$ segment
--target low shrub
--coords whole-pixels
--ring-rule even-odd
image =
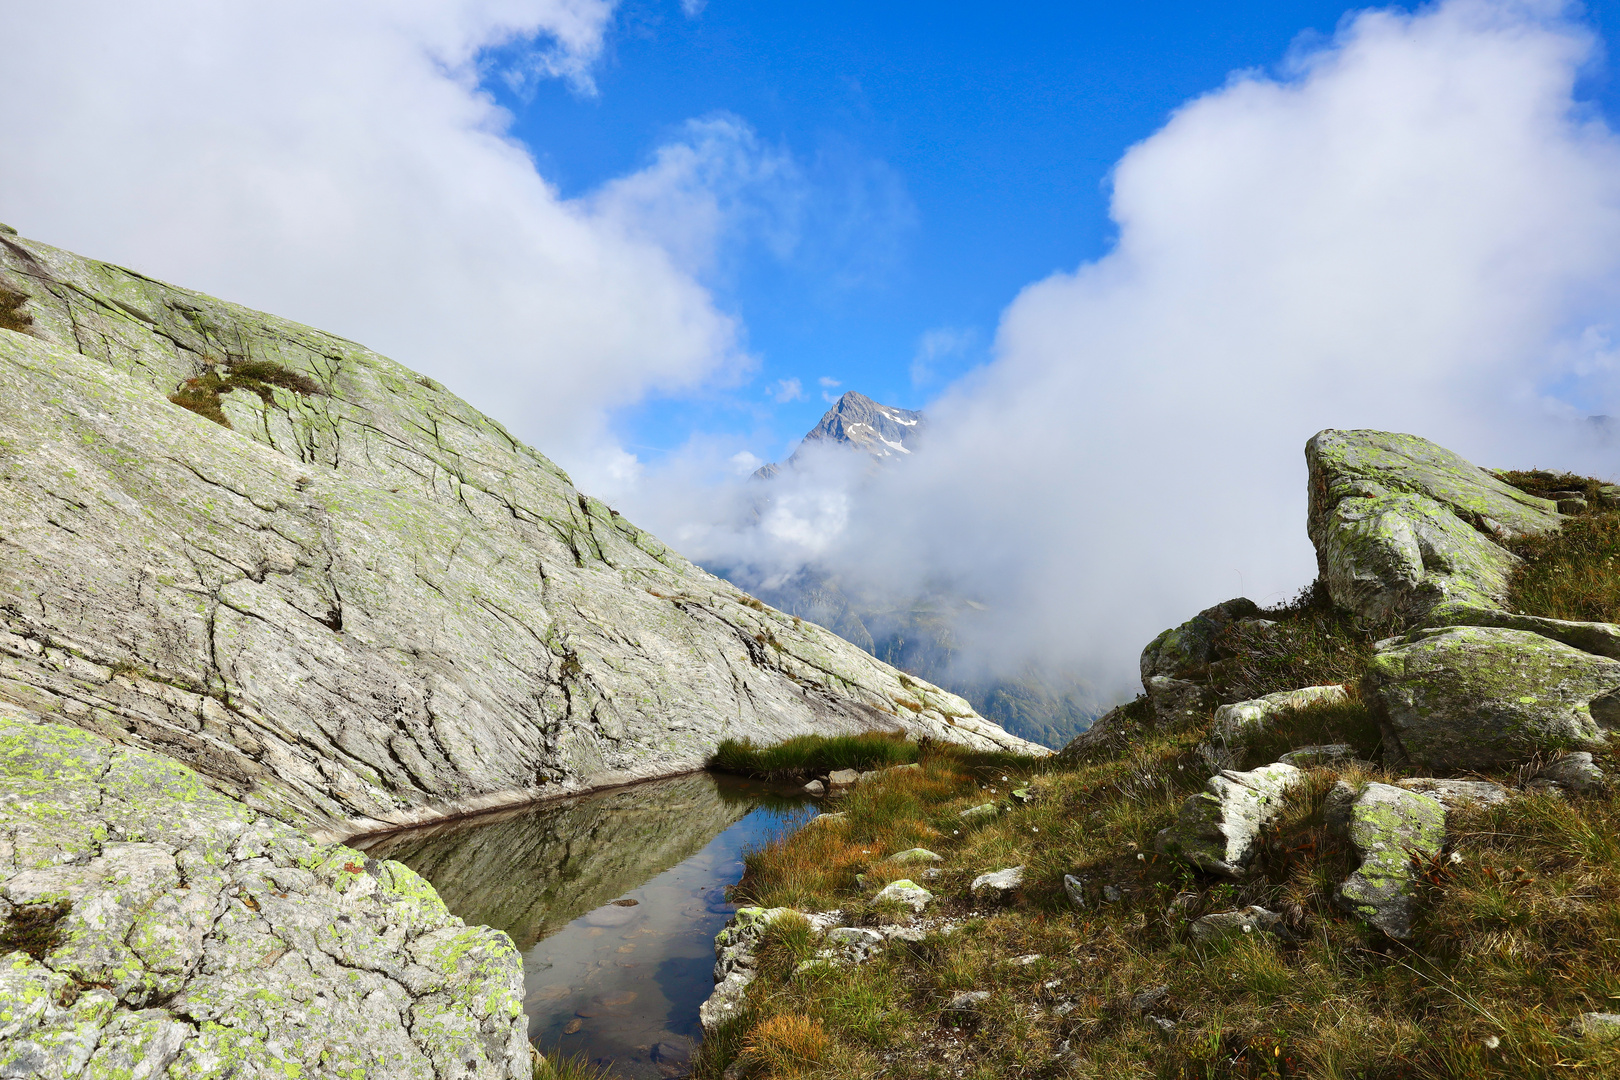
[[[208,361],[202,374],[184,381],[169,397],[170,402],[228,428],[232,427],[222,408],[222,395],[238,390],[243,390],[257,394],[266,405],[273,404],[275,386],[306,396],[324,396],[326,392],[318,382],[306,375],[269,360],[240,360],[217,365]]]
[[[1523,561],[1515,572],[1510,585],[1509,605],[1521,613],[1566,620],[1620,622],[1620,536],[1620,512],[1603,512],[1570,518],[1557,533],[1521,539],[1511,546]]]

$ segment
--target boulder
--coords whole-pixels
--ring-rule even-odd
[[[1283,810],[1285,792],[1305,778],[1305,772],[1290,765],[1277,763],[1246,772],[1223,770],[1209,780],[1204,791],[1190,797],[1183,803],[1176,823],[1158,833],[1156,847],[1160,853],[1180,858],[1204,871],[1234,878],[1243,877],[1255,852],[1261,828]]]
[[[1475,626],[1528,631],[1583,651],[1620,661],[1620,627],[1609,623],[1561,620],[1522,614],[1461,603],[1444,603],[1435,608],[1424,621],[1428,626]]]
[[[771,908],[743,907],[738,910],[716,936],[714,947],[716,962],[714,969],[715,989],[699,1008],[700,1023],[707,1034],[741,1010],[747,988],[756,976],[755,953],[766,931],[777,919],[789,914],[798,914],[795,909],[784,907]]]
[[[1527,631],[1476,627],[1426,629],[1380,644],[1368,665],[1363,694],[1384,727],[1386,753],[1414,764],[1440,770],[1482,769],[1523,762],[1544,751],[1607,746],[1605,729],[1620,719],[1620,661],[1599,657]]]
[[[824,783],[819,780],[812,780],[804,785],[803,790],[807,793],[813,796],[821,796],[826,794],[827,789]]]
[[[1356,795],[1348,809],[1347,838],[1361,859],[1359,868],[1340,886],[1337,897],[1338,904],[1395,939],[1408,938],[1416,905],[1413,859],[1428,861],[1440,853],[1445,837],[1445,807],[1435,798],[1382,783],[1368,783]]]
[[[0,913],[10,916],[13,903],[59,903],[58,942],[40,961],[21,951],[0,959],[0,1077],[218,1075],[222,1058],[238,1076],[359,1075],[387,1080],[452,1075],[470,1080],[528,1080],[530,1069],[521,959],[507,933],[454,918],[428,883],[408,868],[343,846],[315,844],[294,828],[209,788],[201,775],[181,764],[0,704],[0,823],[7,841],[0,865]]]
[[[1156,721],[1163,725],[1200,719],[1219,703],[1216,693],[1209,683],[1211,664],[1220,659],[1216,638],[1238,621],[1258,617],[1259,607],[1246,598],[1236,598],[1204,610],[1183,624],[1162,632],[1143,650],[1139,662],[1141,679]]]
[[[1270,930],[1282,923],[1282,916],[1259,906],[1250,906],[1240,910],[1212,913],[1193,921],[1189,928],[1191,935],[1196,942],[1205,943],[1234,933],[1251,933]]]
[[[846,820],[847,816],[846,812],[819,813],[807,821],[805,826],[825,826],[838,824]]]
[[[1501,608],[1516,559],[1500,542],[1557,529],[1561,519],[1554,502],[1523,493],[1443,447],[1410,435],[1373,431],[1328,430],[1316,434],[1306,445],[1310,496],[1308,532],[1316,547],[1320,574],[1334,602],[1370,625],[1410,625],[1444,602],[1459,602],[1483,608]]]
[[[1214,732],[1220,738],[1230,743],[1240,743],[1264,733],[1275,718],[1310,706],[1347,703],[1349,698],[1345,687],[1337,684],[1311,687],[1274,693],[1255,699],[1224,705],[1216,709]]]
[[[853,785],[859,780],[861,775],[857,770],[850,769],[832,771],[827,778],[827,782],[830,787],[845,787]]]
[[[973,880],[970,889],[972,894],[1002,902],[1010,900],[1022,886],[1024,874],[1023,865],[980,875]]]

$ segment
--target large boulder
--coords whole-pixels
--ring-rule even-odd
[[[1183,803],[1176,822],[1158,833],[1156,847],[1161,854],[1180,858],[1203,871],[1233,878],[1243,878],[1257,850],[1261,829],[1283,811],[1286,792],[1307,777],[1305,772],[1290,765],[1278,763],[1245,772],[1223,770],[1207,782],[1206,790],[1192,796]]]
[[[1620,721],[1620,661],[1597,656],[1528,631],[1473,627],[1423,629],[1379,645],[1368,665],[1363,694],[1384,727],[1386,754],[1436,770],[1481,769],[1524,762],[1541,752],[1570,749],[1593,749],[1607,746],[1605,731]]]
[[[400,863],[375,860],[347,847],[314,844],[295,829],[210,789],[196,772],[174,762],[0,703],[0,923],[55,921],[54,938],[0,960],[0,1076],[344,1076],[420,1080],[451,1076],[477,1080],[528,1080],[530,1068],[520,955],[506,933],[455,919],[426,882]]]
[[[1361,863],[1340,888],[1337,897],[1339,904],[1395,939],[1409,937],[1417,902],[1415,882],[1416,868],[1439,854],[1444,843],[1446,811],[1442,803],[1431,796],[1380,783],[1368,783],[1354,797],[1345,816],[1338,818]]]
[[[1437,444],[1406,434],[1326,429],[1306,444],[1310,499],[1308,531],[1317,551],[1320,574],[1334,602],[1370,625],[1411,625],[1444,603],[1491,609],[1502,607],[1516,558],[1500,544],[1521,536],[1541,534],[1557,528],[1561,519],[1554,502],[1523,493]]]

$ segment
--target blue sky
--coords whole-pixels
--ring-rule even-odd
[[[560,80],[486,80],[486,87],[516,118],[511,132],[533,152],[541,173],[571,197],[637,169],[689,119],[727,113],[748,124],[767,148],[789,154],[804,172],[804,221],[786,252],[745,232],[731,235],[709,283],[723,309],[741,318],[757,368],[748,384],[650,400],[618,414],[617,429],[626,446],[651,463],[698,431],[738,436],[763,457],[777,456],[825,410],[821,377],[902,407],[922,407],[954,377],[985,360],[1001,312],[1023,286],[1104,254],[1115,235],[1107,214],[1109,172],[1125,150],[1158,129],[1174,109],[1245,69],[1275,70],[1294,47],[1329,35],[1350,7],[1340,3],[1040,3],[993,9],[977,4],[752,4],[713,0],[689,16],[678,0],[630,0],[615,11],[590,95]],[[1584,93],[1611,115],[1619,98],[1606,70],[1592,70]],[[1595,4],[1587,16],[1607,40],[1620,21],[1620,4]],[[930,331],[938,348],[926,376],[914,378],[913,364]],[[773,387],[784,378],[801,381],[801,401],[771,401]],[[491,71],[509,58],[494,52]]]

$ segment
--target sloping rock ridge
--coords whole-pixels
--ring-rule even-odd
[[[507,934],[455,919],[426,882],[399,863],[376,861],[341,845],[317,845],[291,827],[212,790],[196,772],[169,760],[0,703],[0,802],[7,822],[0,850],[0,912],[16,949],[0,957],[0,1077],[203,1077],[363,1076],[376,1080],[525,1080],[531,1072],[519,955]],[[17,948],[17,925],[35,926],[34,940]]]
[[[0,275],[12,303],[0,347],[0,651],[0,700],[178,759],[254,809],[337,836],[700,767],[720,739],[887,728],[985,748],[1043,752],[980,718],[964,700],[893,670],[828,632],[770,609],[693,565],[598,501],[576,492],[562,470],[433,382],[351,342],[9,235],[0,239]]]

